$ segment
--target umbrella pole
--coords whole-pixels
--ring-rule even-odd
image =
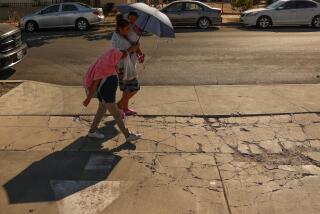
[[[141,30],[141,34],[139,35],[139,39],[137,40],[137,44],[138,43],[142,35],[142,33],[144,30],[150,18],[150,16],[149,14],[144,25],[142,29]]]

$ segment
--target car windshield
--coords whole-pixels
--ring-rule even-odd
[[[268,9],[274,9],[278,7],[284,3],[286,1],[277,1],[273,3],[266,7]]]

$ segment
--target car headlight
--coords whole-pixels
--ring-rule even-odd
[[[255,16],[259,13],[257,12],[251,12],[246,15],[247,16]]]

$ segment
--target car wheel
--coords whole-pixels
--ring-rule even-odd
[[[210,20],[208,18],[204,17],[203,17],[199,19],[198,23],[198,27],[202,29],[208,29],[210,26]]]
[[[89,26],[89,22],[85,19],[79,19],[78,21],[77,19],[76,25],[76,29],[81,31],[85,31],[88,30]]]
[[[317,16],[313,18],[312,22],[312,26],[316,28],[320,28],[320,16]]]
[[[264,29],[268,28],[272,26],[272,21],[270,17],[266,16],[262,16],[258,18],[257,23],[257,27]]]
[[[25,26],[26,31],[31,32],[35,32],[38,28],[38,27],[37,23],[33,21],[30,21],[26,23],[26,28]]]

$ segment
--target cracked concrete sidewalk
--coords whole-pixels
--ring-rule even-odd
[[[108,213],[139,214],[143,213],[162,214],[238,214],[268,214],[272,213],[309,214],[320,214],[320,131],[320,115],[307,113],[287,115],[215,118],[175,117],[134,117],[126,119],[126,123],[129,128],[143,133],[143,138],[133,144],[124,144],[124,139],[119,133],[110,117],[105,119],[100,130],[108,135],[105,140],[95,141],[84,137],[92,120],[91,116],[70,117],[52,116],[0,116],[0,167],[2,172],[0,176],[0,213],[36,213],[85,214]]]
[[[309,113],[320,112],[319,84],[311,84],[305,85],[223,85],[201,86],[145,86],[132,100],[132,105],[142,116],[210,116],[249,115],[277,114],[298,113]],[[0,98],[0,115],[71,115],[94,115],[97,103],[93,101],[88,108],[84,108],[81,104],[84,98],[85,94],[82,87],[74,87],[49,84],[30,81],[24,81],[23,83]]]

